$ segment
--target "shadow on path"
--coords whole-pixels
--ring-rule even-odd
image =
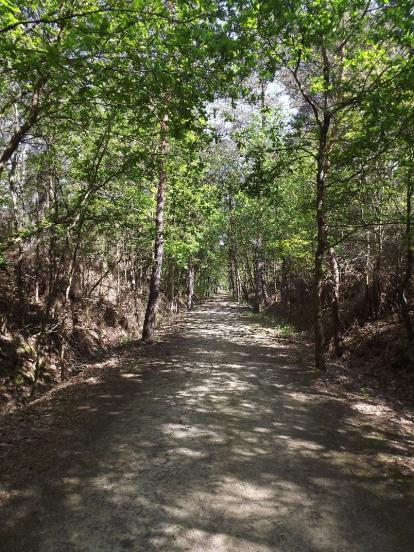
[[[89,382],[75,389],[69,400],[52,400],[48,411],[52,419],[46,431],[34,419],[33,438],[17,453],[10,449],[0,473],[5,504],[0,515],[0,551],[55,552],[179,551],[412,552],[414,548],[414,505],[412,482],[393,468],[393,458],[409,455],[412,443],[402,442],[400,435],[360,414],[344,398],[321,391],[314,383],[312,371],[300,365],[296,346],[287,340],[273,338],[270,331],[262,330],[245,316],[244,309],[219,298],[208,302],[187,317],[165,341],[148,348],[131,349],[129,357],[97,383]],[[138,349],[143,356],[138,362],[133,356]]]

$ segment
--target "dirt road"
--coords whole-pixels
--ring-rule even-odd
[[[102,370],[101,377],[92,376],[82,383],[66,386],[27,410],[7,416],[0,430],[14,425],[21,428],[19,438],[3,433],[0,477],[3,505],[0,515],[0,550],[6,552],[83,552],[160,551],[249,552],[414,552],[414,514],[413,481],[400,471],[400,459],[409,462],[412,444],[380,417],[371,416],[358,402],[323,388],[316,379],[296,344],[251,321],[244,309],[221,298],[205,303],[158,343],[148,347],[134,347],[119,364]]]

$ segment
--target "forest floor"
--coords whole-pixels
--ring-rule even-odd
[[[246,309],[218,296],[175,324],[152,345],[132,344],[103,363],[85,369],[83,373],[28,406],[5,415],[0,422],[0,552],[80,552],[165,551],[390,552],[412,552],[414,539],[413,423],[408,414],[399,413],[374,398],[345,390],[312,371],[308,348],[299,337],[286,336],[249,315]]]

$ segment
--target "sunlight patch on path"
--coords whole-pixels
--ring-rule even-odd
[[[89,417],[75,435],[81,442],[65,440],[54,470],[49,467],[23,491],[16,489],[15,498],[23,501],[7,511],[7,552],[124,552],[344,552],[411,552],[414,539],[414,502],[407,483],[392,470],[396,455],[410,455],[406,444],[376,418],[374,427],[365,410],[317,388],[310,370],[298,364],[296,346],[248,319],[242,308],[221,298],[206,303],[186,318],[177,331],[144,352],[139,361],[130,359],[107,388],[96,381],[81,404],[73,403],[73,408]],[[90,425],[92,419],[99,420],[99,432],[96,436]],[[35,518],[40,511],[41,524]]]

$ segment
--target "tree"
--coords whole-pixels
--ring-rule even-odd
[[[396,58],[392,49],[388,48],[390,17],[384,15],[385,5],[379,5],[377,9],[371,9],[371,3],[360,0],[353,1],[333,0],[322,2],[310,1],[296,2],[283,8],[264,2],[258,8],[257,26],[262,51],[266,52],[269,69],[282,68],[291,80],[303,102],[312,124],[313,144],[312,149],[315,162],[315,224],[316,228],[314,270],[314,318],[315,364],[318,369],[325,370],[322,298],[324,275],[324,256],[328,251],[331,261],[334,285],[333,302],[338,323],[336,341],[339,346],[338,276],[337,263],[334,257],[334,248],[330,247],[327,223],[327,196],[334,168],[332,164],[344,123],[369,95],[379,88],[384,86],[393,78]],[[407,57],[408,50],[398,55]],[[388,5],[389,10],[400,9]]]

